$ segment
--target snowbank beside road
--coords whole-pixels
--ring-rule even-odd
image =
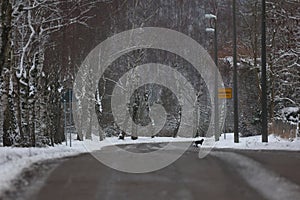
[[[262,143],[262,135],[247,137],[239,137],[239,143],[234,143],[234,133],[226,133],[226,139],[224,139],[224,134],[221,135],[220,140],[214,144],[214,148],[219,149],[229,148],[232,149],[258,150],[281,150],[300,151],[300,138],[296,138],[292,140],[283,139],[278,136],[273,135],[269,135],[268,139],[269,143]],[[124,140],[119,140],[115,137],[113,138],[108,138],[103,141],[99,143],[96,138],[90,142],[86,142],[85,146],[86,145],[95,145],[99,147],[100,150],[102,147],[111,145],[122,144],[150,143],[173,142],[189,142],[194,141],[201,138],[183,138],[157,137],[153,138],[145,137],[139,137],[138,140],[131,140],[129,137]],[[205,147],[205,141],[203,146]]]
[[[84,148],[79,146],[72,148],[61,145],[55,147],[41,148],[20,148],[0,147],[0,194],[5,190],[10,188],[10,185],[13,180],[18,177],[23,170],[29,167],[34,163],[41,161],[55,158],[59,158],[78,154],[84,152]]]
[[[224,135],[220,136],[220,141],[216,143],[215,148],[219,149],[226,148],[235,149],[256,150],[281,150],[296,151],[300,151],[300,138],[297,138],[293,140],[289,140],[281,138],[278,136],[273,135],[269,135],[268,139],[269,143],[261,143],[262,139],[261,135],[257,136],[245,137],[240,137],[239,139],[239,143],[234,143],[234,134],[232,133],[226,134],[226,139],[224,139]]]

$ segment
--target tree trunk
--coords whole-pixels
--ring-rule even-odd
[[[1,17],[2,33],[1,37],[2,43],[1,49],[0,52],[0,75],[2,74],[2,70],[6,67],[7,67],[9,60],[11,48],[10,37],[11,39],[11,32],[12,24],[11,26],[12,20],[12,5],[11,5],[9,0],[3,0],[1,8],[1,13],[2,13]]]
[[[13,124],[13,116],[12,101],[11,103],[12,98],[9,94],[9,88],[11,64],[10,56],[11,54],[11,42],[12,14],[12,6],[9,0],[5,0],[2,2],[1,11],[2,15],[1,16],[1,21],[2,31],[1,40],[2,44],[0,52],[0,75],[2,75],[2,73],[3,69],[7,69],[7,73],[4,76],[6,77],[2,80],[6,83],[5,90],[2,101],[3,99],[3,111],[4,113],[3,118],[4,116],[3,123],[3,145],[5,146],[9,146],[13,145],[12,132],[14,131]]]

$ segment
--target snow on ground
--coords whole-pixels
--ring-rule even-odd
[[[247,137],[239,137],[239,143],[234,143],[234,133],[226,133],[226,139],[224,139],[224,134],[222,134],[219,141],[214,144],[209,143],[215,147],[213,148],[219,149],[223,149],[227,148],[232,149],[258,150],[281,150],[296,151],[300,151],[300,138],[296,138],[292,140],[283,139],[278,136],[273,135],[269,135],[268,139],[268,143],[262,143],[262,135]],[[105,145],[123,144],[146,143],[170,142],[188,142],[198,140],[194,138],[166,138],[168,137],[145,138],[140,137],[138,140],[133,141],[129,138],[127,138],[123,141],[121,141],[116,138],[110,138],[104,141]],[[206,147],[205,141],[202,147]],[[88,143],[85,145],[89,145]]]
[[[125,140],[119,140],[115,137],[113,138],[108,138],[100,142],[94,138],[93,141],[88,141],[84,142],[76,141],[72,141],[72,147],[69,147],[64,144],[53,147],[41,148],[22,148],[0,147],[0,193],[9,188],[11,183],[24,169],[29,167],[34,163],[45,160],[75,155],[90,151],[86,149],[100,150],[103,147],[112,145],[121,144],[151,143],[170,142],[190,142],[195,140],[195,138],[175,138],[159,137],[151,138],[141,137],[137,140],[132,140],[129,138],[125,138]],[[261,136],[255,136],[244,138],[240,138],[240,143],[237,144],[233,142],[233,134],[226,134],[226,140],[223,135],[220,137],[220,141],[215,143],[215,148],[221,149],[224,148],[256,150],[262,149],[267,150],[292,150],[300,151],[300,139],[298,138],[293,141],[282,139],[276,136],[272,135],[269,136],[269,143],[261,143]],[[89,146],[89,148],[85,147]]]
[[[283,150],[296,151],[300,151],[300,138],[296,138],[292,140],[283,139],[278,136],[273,135],[269,135],[268,139],[268,143],[262,143],[262,137],[261,135],[248,137],[240,137],[239,139],[239,143],[234,143],[234,134],[232,133],[226,134],[226,139],[224,139],[224,135],[220,136],[220,141],[216,143],[215,148],[221,149],[224,148],[240,149],[253,150]]]
[[[5,190],[10,188],[10,185],[13,179],[18,178],[19,174],[26,168],[30,167],[34,163],[45,160],[49,159],[58,158],[75,155],[80,153],[84,151],[84,148],[79,145],[72,148],[61,145],[55,147],[41,148],[18,148],[4,147],[0,147],[0,194]]]

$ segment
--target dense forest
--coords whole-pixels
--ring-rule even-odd
[[[211,25],[204,15],[208,13],[216,15],[219,67],[229,65],[221,71],[225,84],[231,85],[230,75],[233,39],[232,0],[193,0],[189,1],[179,0],[128,0],[122,1],[108,0],[3,0],[0,3],[0,32],[1,36],[0,45],[0,135],[3,146],[38,146],[53,145],[64,141],[64,106],[63,99],[67,99],[78,70],[85,58],[92,49],[107,38],[125,30],[142,27],[164,27],[184,33],[200,43],[209,53],[213,56],[213,34],[204,30]],[[300,0],[267,0],[267,42],[268,107],[270,123],[278,120],[296,124],[300,110]],[[241,134],[250,135],[251,131],[242,132],[251,120],[252,125],[259,127],[260,121],[260,106],[261,90],[260,86],[261,42],[261,0],[239,0],[237,8],[237,39],[238,59],[240,71],[251,71],[251,78],[247,77],[247,73],[239,73],[248,84],[251,89],[245,87],[240,95],[245,95],[241,99],[247,99],[247,91],[251,91],[251,100],[254,104],[256,114],[251,116],[241,115]],[[132,63],[138,64],[141,58],[147,61],[153,52],[137,51],[115,64],[122,64],[126,60]],[[198,105],[205,114],[202,123],[209,117],[209,106],[204,97],[200,102],[206,102]],[[83,117],[82,123],[89,123],[94,108],[86,108],[89,114]],[[82,135],[90,136],[91,130],[77,130],[78,139],[83,139]],[[118,134],[113,132],[107,132],[107,136]],[[240,102],[240,106],[247,106],[247,103]],[[201,130],[206,124],[198,124]],[[161,56],[170,57],[161,52]],[[253,131],[253,134],[259,134],[259,131]],[[166,57],[162,57],[158,60],[163,61]],[[97,105],[95,109],[102,110]]]

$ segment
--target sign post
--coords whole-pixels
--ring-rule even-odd
[[[296,134],[296,138],[300,137],[300,111],[299,109],[299,114],[297,116],[297,125]]]
[[[64,100],[64,133],[65,137],[66,147],[68,145],[67,142],[67,124],[66,109],[66,100]]]
[[[218,98],[221,99],[232,99],[232,88],[219,88],[218,91]],[[226,133],[224,130],[224,139],[226,139]]]
[[[232,88],[219,88],[218,91],[218,95],[219,99],[231,99],[232,97]]]
[[[72,122],[72,94],[71,90],[67,91],[69,92],[69,126],[71,126]],[[69,138],[70,136],[69,141],[70,147],[72,147],[72,135],[70,130],[69,132]]]
[[[73,102],[72,95],[72,91],[71,89],[67,89],[67,91],[63,94],[62,98],[64,110],[64,132],[66,145],[68,145],[68,134],[69,136],[69,144],[71,148],[72,146],[72,133],[71,129],[73,117],[72,116],[72,100]],[[69,129],[69,134],[67,133],[68,131]]]

